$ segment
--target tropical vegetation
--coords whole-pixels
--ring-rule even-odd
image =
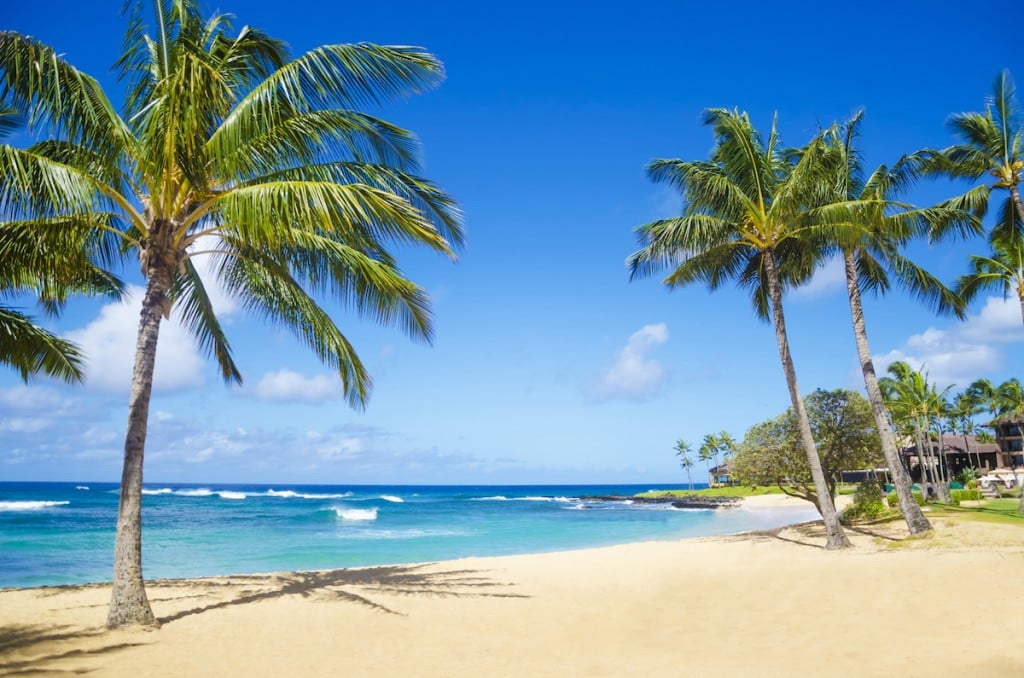
[[[833,501],[843,470],[878,468],[884,460],[870,404],[857,392],[845,389],[826,391],[819,389],[805,397],[806,408],[820,457],[820,464],[825,475],[828,499]],[[785,413],[750,427],[740,444],[733,462],[733,474],[742,485],[776,486],[786,494],[809,501],[819,508],[823,498],[819,495],[808,466],[794,412],[791,407]]]
[[[30,37],[11,32],[0,33],[0,91],[2,103],[22,115],[39,141],[28,148],[0,147],[2,231],[10,235],[29,228],[36,239],[70,257],[71,245],[85,245],[88,262],[117,256],[136,259],[145,280],[129,406],[108,625],[157,624],[143,586],[141,548],[141,491],[149,404],[160,324],[174,312],[216,362],[225,382],[242,381],[227,335],[211,305],[210,285],[220,285],[252,314],[289,330],[338,374],[350,405],[363,406],[372,382],[360,359],[322,302],[326,298],[384,325],[396,325],[414,338],[430,341],[432,326],[427,294],[401,273],[391,247],[419,244],[450,257],[463,241],[460,216],[453,200],[419,173],[418,143],[410,133],[364,110],[435,87],[443,77],[442,63],[421,48],[354,44],[324,45],[293,59],[282,42],[250,26],[235,30],[227,15],[201,16],[196,0],[158,2],[150,34],[141,3],[126,3],[128,25],[118,71],[127,88],[121,116],[96,80],[67,63],[56,50]],[[39,278],[37,262],[28,250],[16,265]],[[195,263],[200,256],[210,259],[213,278],[202,277]]]

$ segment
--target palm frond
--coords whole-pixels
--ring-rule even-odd
[[[203,282],[191,260],[184,260],[182,267],[182,272],[176,277],[169,295],[179,313],[183,324],[197,340],[201,349],[216,360],[221,372],[221,376],[226,383],[242,384],[242,375],[234,361],[230,344],[214,311],[212,303]]]
[[[5,364],[14,368],[25,382],[30,376],[41,372],[50,376],[69,382],[80,382],[83,377],[83,357],[77,346],[35,325],[31,318],[6,308],[0,307],[0,364]]]

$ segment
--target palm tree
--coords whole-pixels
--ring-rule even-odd
[[[1000,211],[998,231],[1011,240],[1018,241],[1024,236],[1019,226],[1024,225],[1024,206],[1019,189],[1024,172],[1024,135],[1015,98],[1015,89],[1010,72],[1004,69],[993,84],[993,94],[986,106],[984,113],[959,113],[950,117],[948,124],[952,132],[962,139],[962,143],[951,146],[939,152],[931,152],[935,161],[928,171],[976,181],[986,175],[993,179],[991,185],[982,185],[975,188],[980,217],[987,211],[988,200],[993,189],[1008,191],[1008,196]]]
[[[962,233],[977,232],[978,222],[956,202],[923,209],[896,200],[896,195],[907,187],[914,176],[921,159],[912,156],[903,158],[891,168],[882,165],[865,178],[857,145],[863,113],[859,112],[845,125],[834,125],[826,135],[834,176],[834,198],[825,205],[811,211],[815,219],[831,227],[843,260],[856,347],[868,398],[871,404],[885,459],[890,469],[900,508],[912,535],[931,530],[931,525],[913,498],[910,480],[900,460],[870,352],[862,301],[862,290],[884,293],[891,287],[890,274],[900,285],[941,310],[962,314],[962,302],[932,275],[903,256],[899,251],[915,236],[935,237],[956,230]]]
[[[1024,322],[1024,238],[1015,238],[1002,235],[1000,231],[995,231],[990,239],[991,254],[986,257],[971,255],[973,266],[972,272],[959,278],[956,287],[956,292],[967,303],[973,300],[980,291],[985,290],[1001,291],[1005,299],[1012,293],[1017,297]]]
[[[965,447],[969,461],[971,456],[970,436],[975,436],[977,432],[974,417],[982,412],[982,405],[970,395],[969,389],[956,395],[952,404],[952,412],[957,421],[959,431],[963,434]],[[974,468],[981,468],[980,453],[979,452]]]
[[[705,112],[704,121],[713,128],[716,142],[710,161],[656,160],[648,165],[648,175],[654,181],[667,183],[681,191],[687,205],[681,217],[656,221],[638,228],[642,248],[628,259],[632,279],[647,276],[670,266],[672,272],[663,280],[670,288],[703,281],[713,290],[734,277],[743,288],[751,289],[755,311],[763,319],[772,318],[781,362],[817,493],[823,498],[820,506],[830,550],[849,546],[828,490],[799,389],[789,345],[782,303],[783,288],[805,281],[813,271],[817,249],[807,225],[805,205],[816,200],[810,193],[822,190],[820,171],[821,140],[817,138],[795,162],[781,147],[774,123],[766,144],[745,113],[714,108]]]
[[[692,451],[690,446],[684,439],[678,439],[674,448],[679,459],[680,465],[686,472],[690,491],[694,491],[691,475],[691,469],[693,466],[693,461],[689,454]]]
[[[928,381],[927,374],[913,369],[905,361],[898,361],[889,365],[888,370],[889,376],[879,379],[879,386],[888,408],[894,419],[907,423],[914,434],[922,471],[922,483],[927,483],[929,473],[939,500],[944,503],[951,503],[947,485],[940,478],[941,461],[934,458],[930,433],[933,418],[937,416],[949,387],[940,392]]]
[[[721,453],[723,463],[728,462],[730,458],[734,455],[737,445],[729,433],[725,431],[721,431],[717,437],[719,444],[715,452],[715,459],[716,467],[718,464],[718,454]]]
[[[196,0],[157,2],[155,36],[147,35],[140,3],[130,4],[124,53],[117,65],[127,88],[124,118],[117,114],[96,81],[65,62],[53,49],[27,36],[0,32],[0,93],[38,129],[53,136],[25,150],[0,147],[3,205],[42,233],[57,228],[103,234],[103,245],[137,256],[146,282],[131,386],[108,627],[156,623],[143,586],[141,555],[141,498],[144,450],[155,355],[161,320],[175,309],[207,353],[216,359],[225,382],[240,382],[242,377],[193,259],[211,256],[217,280],[250,311],[289,329],[326,364],[337,370],[350,405],[363,406],[372,383],[355,351],[316,297],[329,297],[385,325],[397,324],[413,338],[431,339],[431,318],[425,292],[403,276],[387,246],[392,243],[424,245],[449,256],[462,240],[460,218],[452,200],[418,173],[417,144],[410,133],[359,109],[432,88],[444,77],[440,61],[418,48],[363,44],[322,46],[290,61],[284,44],[248,26],[234,34],[228,16],[201,17]]]
[[[36,295],[44,311],[52,315],[59,312],[70,294],[77,292],[106,294],[115,298],[119,296],[122,288],[121,282],[92,263],[88,257],[89,244],[67,239],[45,238],[22,224],[6,221],[7,213],[0,210],[0,219],[5,221],[0,229],[0,297],[14,297],[27,292]],[[25,382],[39,372],[70,382],[83,380],[83,358],[77,346],[37,325],[33,318],[8,307],[0,307],[0,363],[14,368]],[[22,126],[23,122],[14,108],[0,105],[0,141]]]
[[[718,438],[713,434],[706,434],[698,451],[698,458],[705,462],[710,484],[711,480],[710,462],[717,456],[719,444]]]

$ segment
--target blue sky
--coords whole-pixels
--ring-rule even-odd
[[[425,46],[445,62],[448,77],[440,89],[381,111],[386,118],[417,133],[425,146],[425,173],[458,199],[464,212],[468,243],[456,264],[422,251],[401,251],[402,267],[433,296],[437,339],[429,347],[342,313],[335,315],[373,374],[376,386],[365,413],[351,411],[340,396],[340,383],[290,336],[247,318],[228,297],[218,301],[246,381],[242,388],[229,388],[173,322],[162,327],[147,449],[146,482],[415,483],[683,482],[671,448],[679,436],[696,444],[704,434],[727,429],[738,440],[750,425],[783,411],[789,403],[771,327],[757,320],[741,292],[694,287],[669,293],[655,279],[628,283],[624,260],[636,248],[633,227],[678,211],[678,197],[645,179],[644,165],[654,157],[706,158],[713,142],[699,115],[707,107],[739,107],[765,130],[777,111],[784,142],[799,146],[821,126],[866,108],[863,144],[866,166],[892,162],[905,152],[952,143],[944,123],[950,113],[982,109],[996,74],[1005,67],[1024,80],[1022,53],[998,29],[1022,23],[1024,8],[993,2],[863,2],[831,9],[827,3],[732,3],[727,11],[707,3],[659,2],[608,5],[560,2],[500,4],[445,2],[340,3],[225,0],[207,4],[287,41],[295,55],[325,43],[365,41]],[[25,387],[11,370],[0,369],[0,480],[118,480],[137,307],[81,299],[48,326],[80,342],[91,355],[89,383],[74,388],[39,377]],[[925,367],[939,385],[1021,376],[1024,335],[1016,302],[983,296],[966,322],[940,318],[896,292],[865,305],[873,352],[880,364],[900,358]],[[841,272],[830,264],[807,287],[787,294],[786,312],[801,389],[861,387]],[[4,8],[0,27],[37,36],[104,83],[116,103],[121,92],[110,73],[124,29],[119,0],[85,3],[39,0]],[[968,255],[985,251],[983,240],[911,247],[910,255],[948,282],[967,270]],[[908,198],[923,204],[947,197],[952,187],[934,183],[918,185]],[[142,284],[130,266],[123,275]]]

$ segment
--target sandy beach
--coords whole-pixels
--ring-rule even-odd
[[[104,631],[108,587],[101,585],[0,591],[0,675],[191,675],[414,676],[811,675],[991,676],[1024,674],[1024,612],[1020,597],[1024,563],[1024,532],[1011,526],[973,522],[936,521],[936,532],[926,539],[907,539],[903,524],[891,523],[849,531],[856,548],[841,553],[824,551],[820,524],[804,524],[770,532],[511,557],[470,559],[419,565],[238,577],[154,582],[147,587],[154,610],[163,623],[159,631]],[[752,504],[771,505],[795,500],[756,497]]]

